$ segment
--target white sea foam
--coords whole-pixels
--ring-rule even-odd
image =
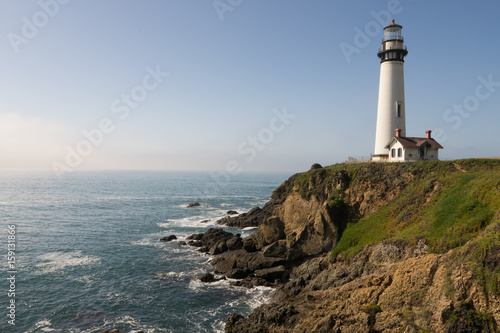
[[[259,286],[246,290],[247,294],[251,297],[245,302],[251,309],[254,309],[260,306],[269,302],[273,293],[274,289],[270,287]]]
[[[241,230],[245,231],[249,231],[254,230],[259,228],[257,227],[246,227]]]
[[[35,332],[40,332],[38,331],[47,332],[53,332],[57,331],[57,330],[50,327],[51,325],[51,321],[47,319],[43,319],[35,323],[35,327],[31,330],[27,331],[28,333]]]
[[[74,332],[89,333],[99,332],[112,327],[130,326],[135,328],[129,331],[129,333],[134,333],[140,330],[146,333],[169,332],[174,332],[171,330],[142,324],[140,321],[129,315],[124,315],[113,319],[109,318],[102,324],[97,325],[94,327],[81,331],[76,331]]]
[[[164,272],[158,273],[155,275],[158,279],[165,280],[169,280],[182,281],[187,279],[191,279],[197,276],[206,273],[204,272],[206,271],[201,268],[197,268],[189,271],[185,271],[177,272],[173,271],[169,272]]]
[[[38,260],[45,261],[35,265],[40,271],[38,272],[44,274],[46,273],[50,273],[67,268],[67,267],[89,265],[95,264],[100,262],[100,258],[84,255],[79,251],[75,251],[71,252],[54,252],[48,253],[38,256]]]
[[[212,328],[213,332],[218,333],[224,333],[225,331],[225,322],[220,320],[217,320],[212,323]]]

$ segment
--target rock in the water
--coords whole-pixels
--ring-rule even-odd
[[[187,244],[185,241],[181,241],[177,243],[178,248],[179,247],[186,246]]]
[[[188,203],[187,208],[192,208],[201,206],[200,205],[200,203],[198,202],[193,202],[189,204]]]
[[[318,163],[314,163],[311,167],[311,169],[319,169],[324,168]]]
[[[186,239],[189,240],[200,241],[203,237],[204,234],[202,233],[198,233],[200,234],[193,234],[187,237]]]
[[[221,240],[210,248],[208,252],[212,255],[216,255],[227,251],[228,249],[227,245],[225,240]]]
[[[258,207],[254,207],[254,208],[247,212],[248,213],[243,213],[237,216],[227,216],[217,221],[217,224],[229,226],[242,228],[249,227],[255,227],[259,225],[266,219],[272,215],[268,209],[264,210]],[[234,212],[234,214],[239,214],[234,211],[228,211],[228,215],[232,215],[229,212]]]
[[[200,221],[200,223],[206,223],[210,222],[210,219],[207,219]]]
[[[197,247],[201,247],[203,246],[201,242],[202,241],[196,240],[194,241],[192,240],[187,243],[190,246]]]
[[[225,242],[234,236],[232,233],[224,231],[223,229],[217,228],[211,228],[204,233],[198,234],[194,234],[186,238],[189,240],[188,245],[199,247],[207,250],[201,252],[209,252],[213,247],[214,254],[218,254],[229,250]]]
[[[205,273],[205,274],[199,276],[196,278],[202,282],[207,283],[209,283],[216,282],[221,280],[225,280],[225,277],[220,278],[216,278],[213,274],[209,273]]]
[[[167,242],[177,239],[178,238],[174,235],[168,235],[170,236],[166,236],[159,239],[160,241]]]

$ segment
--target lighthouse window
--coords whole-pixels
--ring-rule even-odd
[[[402,148],[398,148],[398,157],[402,157]]]
[[[391,157],[394,158],[395,156],[395,150],[393,147],[391,150]]]
[[[399,119],[401,117],[401,113],[402,105],[400,102],[397,102],[396,105],[396,115]]]

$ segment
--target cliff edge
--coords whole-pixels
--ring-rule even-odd
[[[499,332],[500,318],[500,161],[475,159],[449,162],[422,162],[395,164],[334,165],[294,175],[275,190],[270,203],[263,208],[269,216],[261,221],[257,232],[244,239],[233,239],[229,248],[229,235],[223,243],[212,244],[212,248],[219,248],[213,261],[216,272],[238,279],[242,285],[268,284],[277,287],[273,300],[253,311],[247,318],[232,313],[226,324],[226,332]]]

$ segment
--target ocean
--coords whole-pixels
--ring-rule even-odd
[[[231,286],[229,280],[209,284],[202,283],[195,278],[212,269],[209,256],[201,253],[190,247],[180,247],[176,244],[192,234],[205,231],[230,210],[245,212],[256,206],[262,207],[276,187],[291,175],[282,173],[243,173],[233,176],[203,172],[107,171],[71,172],[59,179],[52,172],[3,172],[0,176],[1,245],[3,265],[0,288],[2,316],[0,332],[36,332],[91,333],[116,328],[123,332],[223,332],[225,321],[232,311],[246,316],[256,307],[268,300],[272,291],[264,286],[251,289]],[[160,242],[159,237],[175,234],[179,239],[171,242]],[[223,229],[246,236],[256,230]],[[195,201],[201,202],[199,207],[185,208],[188,204]]]

